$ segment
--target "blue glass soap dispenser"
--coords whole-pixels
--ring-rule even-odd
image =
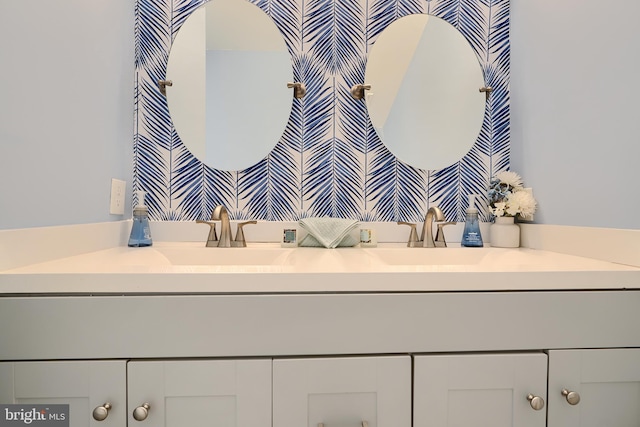
[[[469,205],[466,211],[466,217],[464,229],[461,241],[461,245],[465,247],[483,247],[483,242],[479,225],[478,211],[475,207],[475,195],[469,195]]]
[[[136,191],[138,204],[135,207],[133,211],[133,223],[128,244],[129,247],[143,247],[152,245],[152,240],[150,230],[148,212],[148,207],[144,204],[145,192],[143,191]]]

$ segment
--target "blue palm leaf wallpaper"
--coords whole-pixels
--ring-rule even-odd
[[[469,194],[479,194],[481,206],[490,176],[509,167],[510,143],[509,81],[509,0],[248,0],[269,15],[282,35],[290,53],[294,80],[305,83],[307,94],[301,99],[293,98],[290,118],[282,136],[267,157],[245,170],[231,172],[211,168],[197,159],[181,141],[173,126],[165,97],[158,90],[157,82],[164,79],[172,40],[190,14],[208,0],[136,0],[136,71],[134,157],[134,189],[148,191],[147,201],[152,219],[169,221],[207,219],[216,205],[224,204],[234,219],[251,219],[273,221],[292,221],[311,216],[325,216],[351,218],[363,221],[420,221],[430,206],[439,205],[450,220],[462,221]],[[364,101],[352,98],[349,91],[353,85],[363,83],[368,54],[380,33],[397,18],[416,13],[427,13],[445,19],[462,33],[476,53],[484,73],[486,86],[494,88],[487,102],[481,131],[471,150],[458,162],[441,170],[428,171],[415,168],[398,160],[385,146],[374,130]]]

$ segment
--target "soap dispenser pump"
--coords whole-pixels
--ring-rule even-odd
[[[145,192],[143,191],[136,191],[138,204],[135,207],[133,211],[133,223],[128,244],[129,247],[143,247],[152,245],[152,240],[150,230],[148,212],[148,207],[144,204]]]
[[[466,211],[466,217],[464,229],[461,241],[461,245],[465,247],[483,247],[483,242],[479,226],[478,209],[475,208],[475,195],[469,195],[469,205]]]

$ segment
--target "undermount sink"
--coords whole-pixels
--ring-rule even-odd
[[[412,248],[400,247],[358,248],[360,247],[331,249],[319,248],[282,248],[276,245],[262,244],[250,245],[244,248],[208,248],[204,246],[180,245],[155,246],[154,249],[172,265],[181,266],[191,265],[196,266],[267,266],[294,267],[314,270],[314,271],[337,268],[342,271],[351,269],[358,270],[374,267],[409,265],[475,265],[487,262],[487,258],[495,255],[490,248]]]
[[[494,272],[540,271],[590,271],[611,268],[611,264],[603,261],[525,248],[510,249],[486,247],[480,248],[468,248],[452,245],[447,248],[408,248],[404,243],[384,243],[375,248],[364,248],[358,247],[329,249],[313,247],[283,248],[277,243],[251,243],[245,248],[208,248],[201,242],[156,242],[153,246],[145,248],[120,247],[18,268],[11,272],[20,274],[49,272],[62,273],[230,273],[380,273],[401,272],[405,273]]]
[[[329,249],[321,248],[283,248],[276,244],[264,244],[256,243],[244,248],[209,248],[199,244],[166,244],[154,246],[153,251],[162,258],[163,263],[178,266],[266,266],[293,269],[301,271],[346,271],[383,270],[402,266],[432,268],[436,266],[448,266],[460,268],[467,266],[494,266],[509,267],[535,264],[542,261],[529,251],[485,247],[477,248],[452,247],[446,248],[409,248],[400,244],[382,245],[376,248],[362,248],[358,247]]]
[[[143,248],[117,247],[25,266],[0,272],[0,291],[20,293],[27,289],[31,292],[71,292],[75,293],[178,292],[230,293],[273,292],[348,292],[480,290],[548,289],[571,283],[573,287],[601,289],[605,283],[618,287],[638,287],[638,268],[598,260],[534,249],[466,248],[452,245],[448,248],[408,248],[402,243],[382,243],[376,248],[282,248],[276,243],[251,243],[245,248],[208,248],[201,242],[154,242],[154,246]],[[603,279],[614,273],[616,280]]]
[[[155,249],[173,265],[234,265],[238,266],[259,265],[283,265],[290,253],[291,249],[265,245],[260,247],[232,248],[210,248],[203,246],[156,246]]]
[[[370,253],[386,265],[427,265],[472,266],[496,267],[507,268],[529,266],[539,266],[545,264],[549,267],[556,262],[550,258],[548,253],[524,248],[494,248],[487,246],[480,248],[451,247],[445,248],[377,248]],[[575,262],[578,258],[566,256],[564,262]]]
[[[384,264],[391,265],[472,265],[483,263],[487,261],[489,257],[495,257],[499,252],[494,248],[463,248],[459,247],[439,248],[408,248],[383,248],[367,249],[367,252]]]
[[[291,268],[302,271],[353,271],[374,270],[406,266],[410,267],[435,268],[447,267],[464,269],[468,267],[491,268],[497,267],[510,269],[519,266],[540,266],[551,262],[543,253],[525,249],[509,249],[485,247],[479,248],[450,247],[446,248],[408,248],[403,245],[391,245],[374,248],[362,248],[358,247],[329,249],[321,248],[283,248],[276,244],[263,244],[257,243],[244,248],[208,248],[203,245],[183,244],[167,244],[153,247],[166,263],[177,266],[268,266],[282,268]]]
[[[374,257],[369,253],[360,248],[349,248],[329,249],[313,247],[283,248],[277,244],[261,243],[255,243],[243,248],[210,248],[203,245],[183,244],[164,244],[153,246],[154,253],[162,257],[163,263],[168,263],[175,266],[265,267],[280,269],[304,271],[363,271],[384,263]]]

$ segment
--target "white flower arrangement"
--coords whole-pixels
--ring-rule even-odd
[[[507,216],[508,217],[516,217],[524,220],[531,219],[537,207],[537,203],[530,190],[524,189],[522,179],[517,173],[510,171],[505,171],[497,174],[490,181],[488,193],[489,202],[492,214],[497,217]]]

